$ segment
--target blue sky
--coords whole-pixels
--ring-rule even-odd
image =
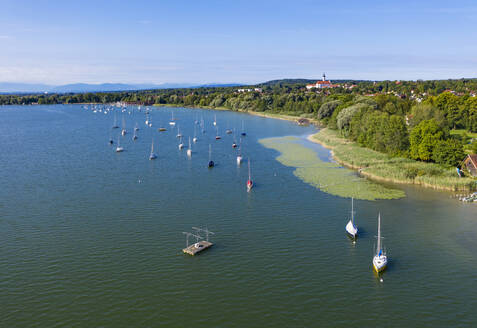
[[[133,83],[200,83],[229,82],[252,83],[281,78],[318,78],[324,71],[330,79],[437,79],[477,77],[477,1],[471,1],[319,1],[225,1],[106,1],[0,0],[0,81],[57,84],[81,82],[90,83],[114,82]]]

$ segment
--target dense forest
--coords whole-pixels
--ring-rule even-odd
[[[465,150],[477,153],[477,141],[473,142],[468,133],[477,132],[477,79],[418,81],[353,81],[349,80],[333,81],[334,88],[308,90],[305,86],[312,80],[289,80],[272,81],[253,86],[147,90],[143,91],[64,94],[0,95],[0,105],[12,104],[107,103],[121,102],[131,104],[193,106],[216,108],[223,108],[239,111],[249,111],[279,113],[317,119],[330,128],[339,130],[342,135],[366,147],[395,156],[403,156],[417,160],[455,166],[465,158]],[[450,133],[457,130],[469,132],[457,133]]]

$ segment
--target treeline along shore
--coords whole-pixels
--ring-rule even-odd
[[[315,84],[315,80],[278,80],[252,86],[234,87],[215,87],[70,94],[12,94],[0,95],[0,105],[19,104],[121,103],[146,105],[185,106],[240,111],[285,119],[305,119],[327,128],[314,135],[314,140],[332,148],[336,159],[346,165],[360,170],[363,175],[379,180],[417,184],[429,187],[451,190],[476,190],[477,180],[464,170],[460,178],[455,167],[460,167],[467,154],[477,154],[477,79],[460,79],[456,80],[413,81],[325,81]]]

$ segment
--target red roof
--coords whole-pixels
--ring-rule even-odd
[[[317,81],[316,84],[331,84],[331,82],[329,81]]]
[[[470,154],[468,155],[474,166],[475,167],[477,168],[477,154]]]

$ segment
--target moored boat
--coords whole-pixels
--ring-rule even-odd
[[[378,273],[386,269],[388,261],[387,257],[383,249],[382,250],[381,239],[381,235],[380,224],[381,220],[380,217],[380,213],[378,216],[378,233],[377,240],[376,254],[373,258],[373,266],[374,270]]]
[[[358,230],[354,222],[354,199],[352,198],[351,217],[349,221],[346,226],[346,231],[349,236],[353,239],[356,239],[358,231]]]

